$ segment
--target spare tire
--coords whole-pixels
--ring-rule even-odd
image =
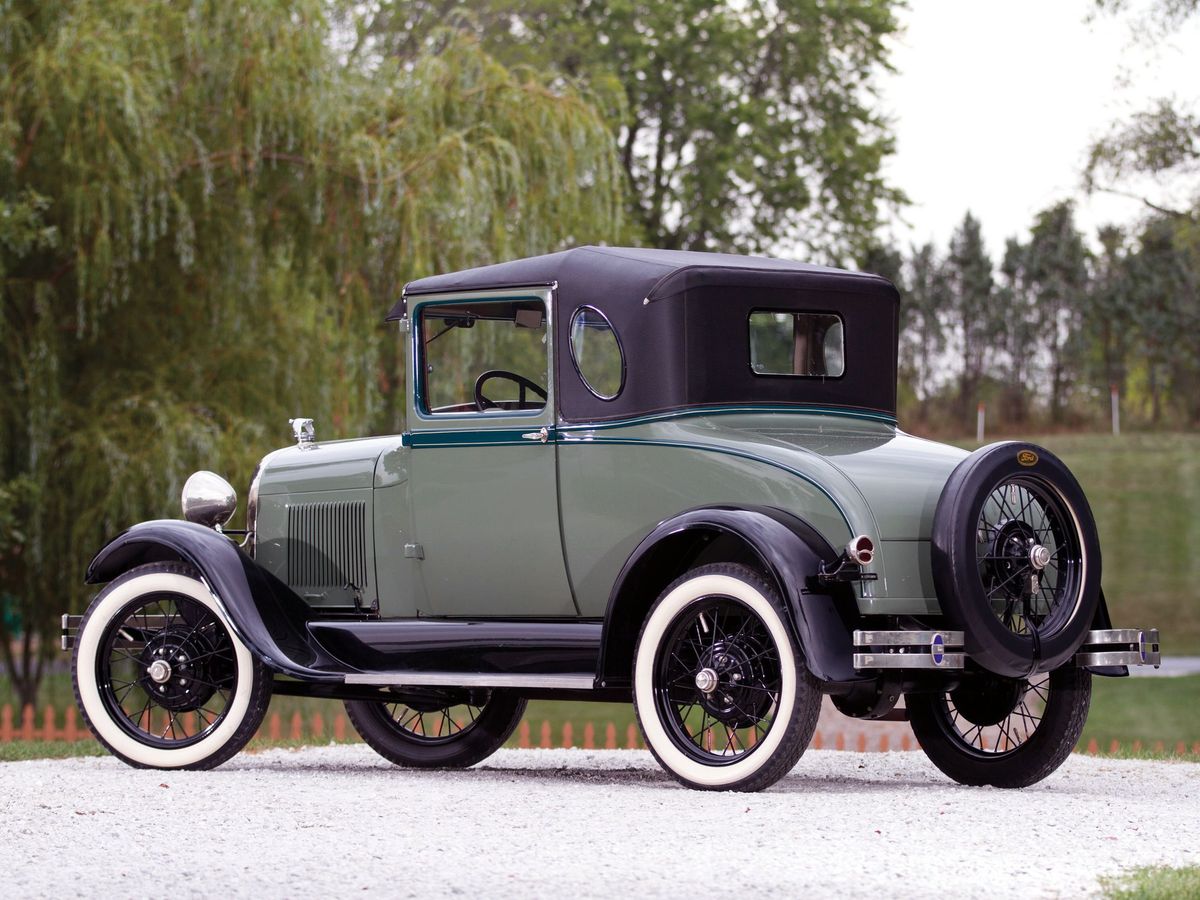
[[[1094,519],[1078,482],[1063,463],[1046,449],[1022,442],[1003,442],[979,448],[957,466],[943,488],[935,511],[931,538],[933,578],[943,613],[952,627],[963,630],[966,653],[986,670],[1008,677],[1023,677],[1061,667],[1078,650],[1091,626],[1100,596],[1101,556]]]

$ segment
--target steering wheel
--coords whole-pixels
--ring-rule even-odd
[[[514,382],[519,388],[518,408],[525,408],[527,391],[531,391],[546,402],[548,398],[546,390],[525,376],[505,370],[488,370],[479,375],[474,386],[474,398],[477,409],[482,412],[489,408],[499,408],[500,405],[484,396],[482,389],[486,382],[495,378],[500,378]]]

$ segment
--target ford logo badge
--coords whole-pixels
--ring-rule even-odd
[[[942,666],[945,656],[945,639],[942,633],[936,631],[931,639],[930,650],[933,662],[935,666]]]

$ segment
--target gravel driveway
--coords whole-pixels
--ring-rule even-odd
[[[884,897],[1075,897],[1096,892],[1096,877],[1136,865],[1200,863],[1200,766],[1187,763],[1110,760],[1075,756],[1045,783],[1020,792],[963,788],[949,783],[917,753],[808,752],[793,774],[761,795],[707,794],[682,790],[643,751],[505,750],[471,772],[428,772],[393,769],[360,744],[242,755],[209,773],[137,771],[108,758],[0,764],[0,865],[6,897],[93,895],[315,897],[366,892],[387,896],[485,895],[490,897],[834,895]]]

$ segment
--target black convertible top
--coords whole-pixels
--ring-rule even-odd
[[[622,302],[651,302],[680,294],[698,285],[736,284],[743,287],[797,285],[815,286],[821,283],[856,281],[888,284],[877,276],[780,259],[691,251],[585,246],[549,254],[422,278],[409,283],[403,292],[407,295],[557,284],[580,304],[594,304],[600,300]],[[401,298],[388,313],[389,322],[405,316],[406,302]]]
[[[409,283],[388,316],[389,321],[405,317],[409,303],[427,295],[481,290],[554,286],[557,397],[560,417],[566,422],[605,421],[673,410],[750,405],[826,407],[895,417],[899,295],[892,284],[879,276],[778,259],[686,251],[585,246],[550,254],[423,278]],[[820,311],[836,314],[845,324],[846,373],[841,377],[763,377],[750,370],[748,316],[755,309]],[[626,366],[626,384],[618,397],[606,401],[595,396],[584,386],[567,353],[570,317],[582,306],[595,306],[610,320],[622,345]]]

